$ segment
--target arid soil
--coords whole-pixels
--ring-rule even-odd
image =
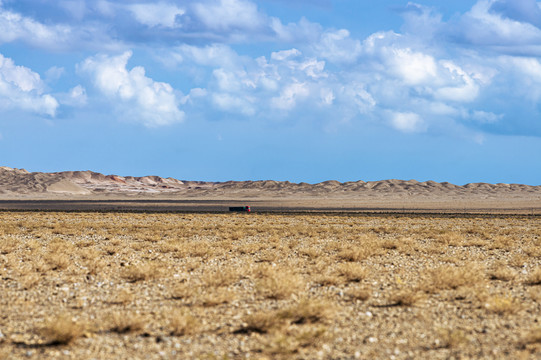
[[[235,359],[239,358],[330,359],[428,359],[471,358],[494,359],[536,359],[541,357],[541,218],[533,216],[480,216],[360,215],[350,216],[315,214],[146,214],[120,213],[0,212],[0,359]]]

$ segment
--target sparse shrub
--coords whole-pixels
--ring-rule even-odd
[[[509,314],[517,312],[520,308],[520,303],[511,297],[494,296],[488,298],[485,303],[484,306],[488,311],[502,315],[503,314]]]
[[[233,284],[238,280],[239,276],[238,272],[231,268],[227,267],[222,267],[213,272],[208,272],[203,275],[202,279],[204,286],[209,287],[226,287]]]
[[[254,332],[262,334],[267,333],[283,325],[283,319],[277,316],[276,312],[272,311],[270,312],[260,312],[246,316],[243,320],[244,322],[243,326],[235,332],[239,333],[249,333]]]
[[[335,309],[331,302],[320,300],[303,299],[296,304],[278,312],[278,317],[289,320],[293,324],[307,324],[327,321],[334,315]]]
[[[68,314],[63,314],[48,320],[43,327],[39,329],[39,333],[45,338],[49,345],[65,345],[70,343],[76,339],[82,336],[85,330],[85,326],[71,318]]]
[[[195,333],[198,329],[200,325],[196,317],[193,316],[186,311],[179,310],[175,310],[170,315],[168,312],[167,316],[170,320],[169,322],[169,326],[171,330],[170,334],[176,336],[180,336],[189,335]]]
[[[53,270],[64,270],[68,268],[71,263],[71,259],[66,254],[62,253],[49,253],[44,259],[50,266],[52,271]]]
[[[488,273],[490,279],[493,280],[510,281],[516,278],[516,272],[506,266],[506,265],[502,264],[498,265]]]
[[[476,264],[471,263],[460,267],[450,266],[442,266],[432,270],[429,273],[428,279],[423,284],[423,290],[430,292],[436,292],[437,290],[454,289],[463,286],[469,286],[481,283],[485,278],[484,271]]]
[[[305,284],[300,276],[285,270],[277,270],[273,268],[267,268],[262,275],[262,277],[256,281],[256,288],[258,292],[265,297],[272,299],[285,299],[298,292],[303,288]]]
[[[279,252],[274,249],[269,249],[258,252],[257,261],[262,262],[274,262],[278,260],[279,258]]]
[[[372,294],[372,290],[366,287],[358,286],[356,287],[350,288],[346,293],[351,299],[356,300],[364,301],[368,300],[371,296]]]
[[[488,248],[492,250],[495,249],[501,249],[509,251],[513,246],[513,242],[514,244],[513,238],[509,236],[503,236],[499,235],[501,236],[496,236],[493,240],[489,242]]]
[[[356,263],[343,263],[338,265],[336,271],[338,275],[342,276],[349,282],[359,282],[367,278],[369,274],[369,272],[365,267],[360,264]]]
[[[531,245],[527,247],[524,250],[528,256],[535,258],[541,258],[541,246]]]
[[[34,286],[38,284],[41,278],[38,274],[34,273],[29,273],[31,274],[25,274],[21,279],[21,283],[22,287],[26,290],[31,290]]]
[[[526,280],[526,284],[531,285],[541,285],[541,268],[537,268],[532,272],[530,274]]]
[[[194,295],[196,286],[188,282],[177,283],[172,289],[171,292],[171,297],[174,299],[187,299],[193,296]]]
[[[394,306],[412,306],[424,299],[423,293],[418,289],[414,288],[412,289],[405,289],[399,290],[395,292],[390,296],[389,301],[389,305]]]
[[[131,313],[130,314],[119,312],[114,312],[109,315],[108,320],[108,330],[112,332],[119,333],[126,333],[137,332],[141,331],[144,327],[144,319],[140,315]]]
[[[116,293],[109,302],[116,304],[125,304],[123,305],[130,303],[135,299],[135,295],[128,289],[123,289]]]
[[[5,255],[10,253],[16,250],[19,245],[19,241],[17,239],[8,237],[1,237],[0,240],[0,254],[4,254]]]
[[[358,262],[366,259],[377,253],[374,247],[372,243],[371,246],[367,246],[363,245],[352,246],[348,246],[341,249],[337,256],[341,260],[353,262]]]
[[[541,327],[531,329],[522,336],[521,345],[524,346],[532,344],[541,344]]]
[[[200,288],[200,292],[197,295],[196,301],[202,305],[207,307],[230,303],[236,299],[235,293],[224,288],[218,288],[210,289],[206,289]]]
[[[121,275],[125,279],[130,282],[134,282],[151,279],[157,278],[161,273],[160,268],[157,264],[150,262],[146,262],[148,263],[144,263],[136,265],[132,265],[125,268]]]
[[[455,349],[459,347],[463,346],[469,342],[468,336],[463,330],[457,329],[446,329],[442,328],[437,330],[437,334],[436,345],[437,348],[444,348]]]

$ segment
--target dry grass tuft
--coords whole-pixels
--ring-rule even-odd
[[[152,262],[148,262],[141,264],[128,266],[121,274],[121,277],[125,279],[129,282],[134,282],[147,280],[157,278],[161,275],[161,268],[156,264]]]
[[[326,328],[322,326],[318,326],[316,327],[305,327],[297,329],[290,329],[284,332],[276,332],[272,334],[272,336],[264,340],[264,348],[259,350],[263,353],[269,355],[272,359],[279,358],[289,359],[301,353],[305,348],[316,348],[324,341],[329,339]]]
[[[463,266],[459,267],[445,265],[429,271],[428,277],[422,285],[421,284],[423,290],[431,293],[435,293],[439,290],[452,289],[456,289],[462,286],[473,286],[482,283],[485,279],[484,272],[480,266],[474,263],[470,263]]]
[[[525,282],[528,285],[541,285],[541,268],[537,268],[529,275]]]
[[[523,347],[524,346],[532,344],[541,344],[541,327],[537,327],[528,331],[528,332],[523,335],[520,343]]]
[[[338,275],[342,276],[349,282],[359,282],[367,278],[369,274],[369,272],[365,267],[360,264],[356,263],[344,263],[338,265],[336,271]]]
[[[13,238],[1,237],[0,240],[0,254],[6,255],[11,253],[15,251],[18,247],[20,243],[17,239]]]
[[[215,306],[229,303],[236,300],[236,294],[232,291],[219,287],[220,288],[208,289],[200,289],[200,291],[196,298],[195,302],[207,307]]]
[[[358,286],[359,287],[354,287],[349,289],[346,293],[347,296],[354,300],[365,301],[369,299],[372,295],[372,291],[371,289],[366,287]]]
[[[292,295],[299,292],[304,288],[305,284],[301,276],[286,270],[277,270],[269,267],[262,273],[262,277],[256,281],[256,288],[259,294],[270,299],[287,299]]]
[[[167,317],[170,317],[169,326],[171,330],[170,335],[177,336],[181,336],[188,335],[196,333],[200,326],[200,324],[196,317],[184,310],[176,310],[169,314],[168,312]]]
[[[108,330],[112,332],[123,334],[126,333],[139,332],[144,329],[145,322],[143,317],[137,314],[130,313],[130,314],[119,312],[112,312],[108,317]]]
[[[520,310],[520,303],[515,299],[511,297],[501,296],[493,296],[488,298],[485,302],[484,307],[489,311],[500,315],[507,314],[511,314],[516,312]]]
[[[110,302],[114,304],[121,304],[125,305],[130,303],[134,301],[135,297],[135,296],[131,290],[127,289],[122,289],[111,298]]]
[[[50,266],[52,271],[53,270],[64,270],[68,268],[72,261],[70,259],[66,254],[60,253],[49,253],[44,259]]]
[[[489,271],[488,275],[491,280],[510,281],[514,280],[516,277],[516,272],[505,265],[504,264],[500,264],[496,266],[495,267],[495,268],[490,271]]]
[[[195,295],[195,291],[197,290],[194,285],[188,282],[177,283],[172,289],[171,292],[171,297],[174,299],[188,299]]]
[[[303,299],[296,304],[278,312],[277,316],[283,319],[287,319],[293,324],[309,324],[313,323],[324,322],[331,319],[335,313],[335,308],[333,304],[327,301],[319,300]]]
[[[205,274],[202,278],[203,283],[207,287],[226,287],[235,283],[239,278],[239,273],[235,269],[227,268],[220,268],[213,272],[209,272]]]
[[[240,329],[235,332],[238,333],[251,333],[253,332],[263,334],[269,333],[270,331],[278,328],[282,326],[284,322],[275,312],[258,312],[258,313],[247,315],[243,320],[244,323]]]
[[[369,244],[351,245],[342,248],[337,255],[338,259],[351,262],[359,262],[365,260],[378,253],[375,243],[367,243]]]
[[[425,298],[424,294],[419,289],[415,288],[411,289],[405,289],[399,290],[392,294],[389,299],[389,306],[412,306],[418,303]]]
[[[461,347],[465,345],[470,341],[467,335],[463,330],[457,329],[442,329],[437,329],[437,338],[435,342],[437,348],[455,349]]]
[[[82,336],[85,330],[85,325],[79,323],[67,314],[63,314],[49,320],[46,323],[43,327],[39,329],[39,333],[46,339],[48,345],[65,345],[70,343],[76,339]]]

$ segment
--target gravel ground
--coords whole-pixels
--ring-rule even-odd
[[[534,359],[541,357],[541,218],[524,216],[467,217],[294,215],[74,213],[0,212],[0,359],[235,359],[240,358],[357,359],[447,359],[451,358]]]

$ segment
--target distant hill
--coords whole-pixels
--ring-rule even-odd
[[[240,181],[212,182],[190,181],[154,176],[135,177],[129,176],[106,175],[90,171],[68,171],[52,173],[29,172],[23,169],[15,169],[7,167],[0,167],[0,197],[7,198],[22,196],[26,197],[59,196],[84,196],[102,195],[143,196],[202,197],[220,198],[227,197],[241,198],[246,197],[293,197],[310,198],[315,197],[350,198],[360,197],[367,198],[375,197],[382,198],[437,197],[498,199],[499,197],[535,200],[541,200],[541,186],[533,186],[518,184],[499,184],[475,183],[459,186],[446,182],[440,183],[432,181],[421,182],[414,180],[395,180],[340,182],[332,180],[314,184],[267,180],[263,181]]]

